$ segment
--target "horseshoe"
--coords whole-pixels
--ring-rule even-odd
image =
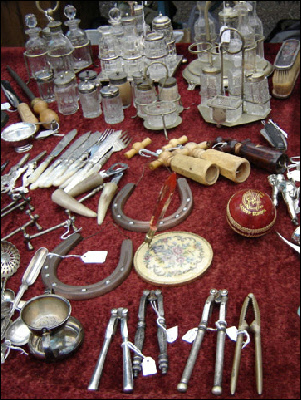
[[[73,286],[62,283],[57,276],[57,270],[61,260],[61,258],[59,257],[48,255],[42,268],[41,273],[42,280],[47,288],[53,289],[54,293],[62,296],[68,299],[75,300],[84,300],[89,299],[106,294],[114,289],[122,283],[126,279],[130,272],[132,266],[133,252],[133,244],[131,240],[125,239],[122,244],[119,261],[117,266],[111,275],[101,281],[91,285],[83,286]],[[53,253],[63,256],[67,254],[71,250],[83,239],[79,233],[74,233],[67,239],[56,247],[53,251]]]
[[[123,228],[131,231],[140,232],[147,232],[149,228],[149,222],[132,219],[126,216],[123,211],[123,207],[135,188],[137,186],[133,183],[127,183],[114,199],[112,207],[112,213],[114,221]],[[177,184],[181,200],[181,204],[177,211],[171,215],[162,219],[159,223],[158,227],[158,231],[162,231],[168,229],[177,225],[189,216],[192,210],[193,203],[191,190],[185,178],[177,178]]]

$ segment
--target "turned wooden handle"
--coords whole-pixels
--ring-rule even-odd
[[[32,106],[35,113],[39,114],[40,120],[40,122],[43,122],[43,126],[47,129],[50,129],[50,123],[54,120],[59,123],[59,116],[52,110],[48,108],[48,104],[44,100],[37,98],[31,102],[31,106]]]
[[[139,150],[143,149],[144,148],[148,145],[152,143],[152,141],[150,138],[146,138],[141,142],[137,142],[133,144],[132,149],[125,153],[124,156],[129,159],[133,157],[133,156],[139,152]]]
[[[175,147],[180,144],[182,144],[187,143],[187,139],[188,140],[186,135],[183,135],[183,136],[177,139],[171,139],[168,144],[162,147],[162,150],[171,149],[169,148]]]

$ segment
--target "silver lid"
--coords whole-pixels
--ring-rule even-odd
[[[54,81],[54,84],[58,86],[63,86],[68,84],[73,80],[75,79],[75,75],[73,72],[69,71],[65,71],[60,73],[59,74]]]
[[[94,91],[96,87],[91,81],[87,80],[85,81],[81,81],[79,84],[79,92],[83,94],[90,93]]]
[[[42,71],[38,71],[35,75],[35,79],[39,82],[46,82],[51,80],[52,78],[53,80],[53,71],[51,70],[40,70]]]
[[[171,21],[169,17],[168,16],[164,16],[160,13],[158,16],[153,19],[152,24],[153,29],[156,28],[160,28],[162,29],[167,27],[171,25]]]
[[[127,82],[127,74],[123,72],[119,71],[113,73],[108,76],[110,83],[114,85],[121,85]]]
[[[164,88],[168,88],[173,87],[177,85],[177,81],[176,78],[172,77],[167,77],[169,78],[163,78],[158,82],[159,86],[163,87]]]
[[[119,91],[118,87],[111,85],[106,85],[108,86],[104,86],[100,91],[102,97],[105,98],[113,98],[119,95]]]
[[[78,76],[80,81],[88,80],[92,81],[96,79],[97,78],[97,74],[96,71],[90,70],[86,70],[81,72],[80,72]]]

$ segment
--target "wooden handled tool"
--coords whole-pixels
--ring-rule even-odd
[[[48,108],[48,103],[43,100],[35,96],[26,84],[15,71],[13,71],[8,65],[6,67],[13,79],[17,82],[29,99],[32,107],[35,113],[39,114],[40,120],[43,124],[46,129],[51,129],[50,123],[54,120],[59,123],[59,116],[52,110]]]
[[[152,141],[150,138],[146,138],[141,142],[137,142],[133,144],[132,149],[131,149],[124,154],[125,157],[129,159],[133,157],[133,156],[139,152],[139,150],[143,149],[148,145],[152,143]]]
[[[12,106],[16,108],[18,110],[20,117],[23,122],[31,123],[35,124],[39,122],[35,116],[30,109],[30,107],[26,104],[21,102],[20,98],[16,95],[15,91],[12,88],[8,80],[1,80],[1,87],[6,97]],[[36,132],[39,128],[39,125],[36,125]]]

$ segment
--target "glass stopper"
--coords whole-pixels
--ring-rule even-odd
[[[73,20],[75,18],[76,14],[76,9],[75,7],[71,5],[66,5],[68,6],[65,6],[64,10],[64,14],[69,20]]]
[[[36,27],[37,23],[37,20],[35,15],[33,14],[29,14],[25,15],[25,23],[28,28],[32,28]]]

